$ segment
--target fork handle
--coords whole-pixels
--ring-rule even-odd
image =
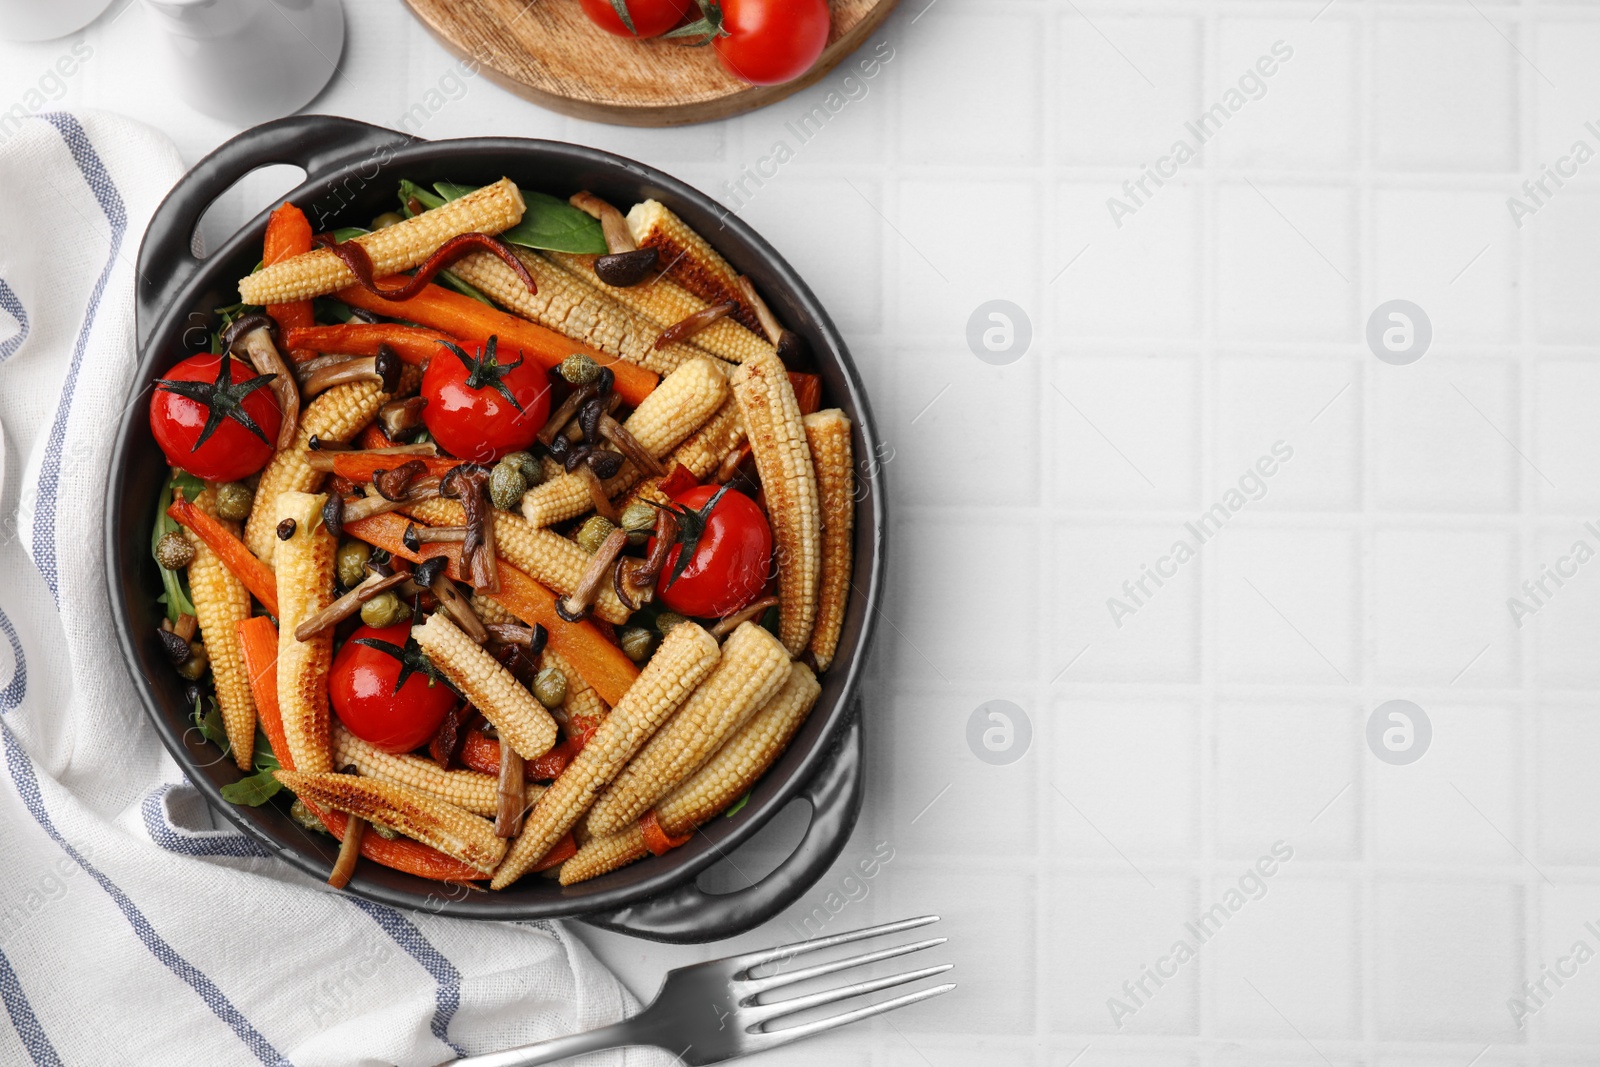
[[[559,1037],[506,1050],[451,1061],[438,1067],[530,1067],[534,1065],[552,1063],[585,1053],[643,1043],[641,1029],[633,1019],[627,1019],[593,1030]]]

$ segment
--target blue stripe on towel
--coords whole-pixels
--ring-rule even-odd
[[[175,828],[165,812],[165,798],[177,785],[169,783],[151,791],[140,804],[144,826],[155,844],[170,852],[195,857],[261,858],[271,856],[270,852],[254,839],[238,831],[215,831],[207,833],[186,832]]]
[[[0,363],[6,362],[20,347],[30,333],[30,323],[26,309],[10,286],[0,277],[0,307],[16,319],[19,328],[16,334],[0,343]]]
[[[0,951],[0,998],[18,1034],[36,1067],[61,1067],[61,1060],[34,1013],[14,970],[4,953]]]
[[[394,941],[426,970],[436,983],[434,1015],[430,1025],[431,1033],[458,1057],[466,1056],[466,1051],[449,1039],[448,1032],[450,1023],[459,1007],[461,979],[460,972],[421,932],[411,921],[392,908],[352,896],[351,902],[368,914]]]

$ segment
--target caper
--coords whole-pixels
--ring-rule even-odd
[[[340,543],[336,556],[336,565],[338,580],[341,586],[347,589],[352,588],[361,583],[366,577],[366,566],[371,557],[371,549],[367,543],[353,539],[346,539]]]
[[[253,491],[242,482],[228,482],[218,486],[216,490],[216,506],[219,518],[231,521],[243,521],[248,518],[253,504]]]
[[[574,353],[565,358],[559,365],[558,369],[560,374],[569,384],[581,386],[596,381],[599,376],[601,368],[593,358],[583,353]]]
[[[602,516],[593,514],[577,531],[575,538],[579,546],[591,555],[596,553],[607,538],[617,527]]]
[[[389,211],[381,214],[372,219],[371,230],[380,230],[397,224],[406,221],[404,216],[397,212]]]
[[[567,693],[567,681],[562,671],[554,667],[546,667],[539,671],[534,681],[533,694],[546,708],[555,708],[564,703]]]
[[[303,828],[318,832],[327,832],[325,826],[321,821],[301,799],[296,798],[290,808],[291,818]]]
[[[535,486],[543,481],[543,469],[539,462],[529,451],[518,451],[506,454],[499,462],[511,465],[521,473],[529,487]]]
[[[522,471],[515,465],[502,460],[491,471],[489,482],[489,491],[493,505],[502,510],[511,511],[516,509],[523,495],[528,490],[528,483]]]
[[[199,641],[189,641],[190,656],[176,668],[180,676],[191,682],[196,681],[203,676],[209,666],[209,657],[203,644]]]
[[[401,598],[391,591],[386,591],[373,597],[362,606],[360,614],[363,623],[369,627],[382,628],[398,624],[410,617],[410,609]]]
[[[636,546],[644,544],[653,530],[656,522],[656,509],[641,501],[636,501],[628,506],[621,515],[621,527],[629,532],[629,544]]]
[[[676,626],[688,621],[686,617],[680,614],[668,611],[663,611],[656,616],[655,625],[659,634],[664,637]]]
[[[636,663],[643,663],[649,658],[654,648],[655,636],[646,628],[639,626],[626,626],[616,632],[619,646],[629,659]]]
[[[184,533],[174,530],[163,534],[158,541],[155,554],[158,562],[164,569],[176,571],[188,566],[194,560],[195,552],[193,545]]]

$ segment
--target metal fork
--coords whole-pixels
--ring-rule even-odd
[[[599,1029],[451,1062],[439,1067],[530,1067],[593,1051],[645,1044],[665,1049],[694,1067],[766,1050],[948,992],[955,983],[942,984],[810,1022],[774,1030],[765,1025],[784,1016],[937,975],[951,969],[953,964],[939,965],[782,1000],[759,1002],[760,995],[792,984],[943,944],[949,939],[941,937],[881,949],[788,972],[752,977],[752,969],[831,947],[925,926],[939,920],[930,915],[670,970],[654,1001],[638,1015]]]

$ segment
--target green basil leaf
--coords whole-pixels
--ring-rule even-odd
[[[220,791],[224,800],[234,804],[254,807],[263,804],[277,794],[283,787],[269,769],[223,786]]]
[[[599,221],[561,199],[527,189],[521,189],[526,209],[522,219],[516,226],[497,235],[508,243],[534,249],[583,254],[604,254],[608,251]],[[446,201],[457,199],[477,187],[440,182],[433,187]]]

